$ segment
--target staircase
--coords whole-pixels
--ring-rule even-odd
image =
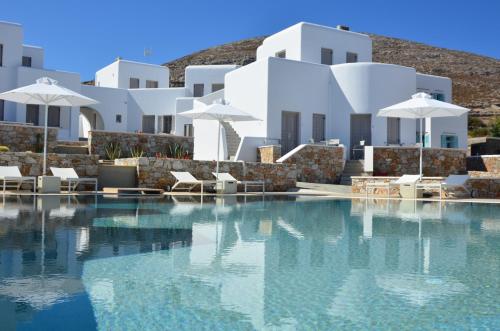
[[[340,182],[341,185],[351,185],[351,176],[360,176],[369,175],[364,172],[364,161],[362,160],[346,160],[343,173],[342,174]]]
[[[230,123],[226,122],[222,122],[222,125],[224,128],[225,133],[226,137],[227,148],[228,152],[229,160],[234,160],[235,157],[239,146],[241,141],[241,139]]]

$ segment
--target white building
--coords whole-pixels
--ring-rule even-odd
[[[186,68],[186,88],[169,88],[170,73],[167,67],[118,59],[95,73],[95,86],[81,84],[81,79],[79,74],[44,69],[44,53],[42,48],[23,45],[23,30],[21,25],[7,22],[0,22],[0,92],[31,84],[41,77],[46,76],[57,80],[62,85],[100,102],[89,107],[50,107],[49,112],[49,126],[59,128],[58,139],[63,140],[76,140],[80,137],[87,137],[88,130],[93,129],[112,131],[119,131],[157,133],[170,133],[180,135],[192,135],[192,123],[190,119],[176,116],[178,112],[192,109],[194,97],[200,97],[224,88],[224,78],[226,73],[237,68],[237,65],[190,66]],[[27,123],[42,125],[43,109],[35,105],[26,105],[0,101],[0,121]]]
[[[372,43],[369,36],[349,31],[342,28],[333,28],[307,23],[299,23],[265,39],[257,51],[257,61],[227,74],[225,80],[224,99],[234,106],[249,113],[263,121],[256,122],[230,123],[240,138],[239,150],[234,155],[228,151],[230,136],[222,134],[223,150],[222,159],[254,160],[256,147],[265,143],[280,143],[284,154],[303,142],[339,139],[349,152],[348,157],[353,157],[352,149],[363,141],[368,145],[414,145],[418,138],[418,124],[416,120],[400,119],[389,119],[375,116],[379,109],[408,99],[416,92],[425,91],[442,100],[451,102],[451,79],[417,73],[413,68],[372,62]],[[451,147],[466,148],[467,132],[467,115],[457,118],[429,119],[425,120],[425,147]],[[216,148],[209,136],[217,137],[215,124],[197,119],[194,123],[195,159],[214,159]]]
[[[425,91],[444,101],[451,102],[451,79],[417,73],[413,68],[372,62],[372,42],[369,36],[348,31],[344,28],[333,28],[307,23],[296,24],[265,39],[257,51],[257,61],[241,68],[235,65],[188,66],[185,71],[185,87],[169,88],[169,69],[163,66],[127,61],[119,59],[95,73],[95,86],[81,85],[79,74],[43,69],[43,49],[23,44],[23,30],[19,24],[0,22],[0,92],[33,83],[44,75],[58,80],[62,85],[97,100],[99,104],[88,107],[50,107],[49,125],[59,127],[59,139],[75,140],[86,136],[89,129],[186,135],[194,135],[194,158],[215,160],[217,148],[217,124],[212,121],[192,120],[176,114],[223,98],[234,106],[254,115],[262,121],[225,124],[222,136],[222,147],[221,159],[256,160],[256,146],[272,143],[280,143],[284,154],[303,142],[337,139],[346,146],[348,157],[353,157],[353,149],[363,141],[367,145],[416,144],[419,127],[415,120],[376,117],[379,109],[407,99],[416,92]],[[466,148],[467,132],[467,115],[457,118],[425,119],[425,145],[429,147],[453,147]],[[43,115],[38,106],[17,104],[0,101],[0,120],[39,124]]]

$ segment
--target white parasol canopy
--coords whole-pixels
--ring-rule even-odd
[[[216,171],[216,177],[218,181],[219,167],[220,139],[221,129],[221,123],[224,122],[253,121],[258,121],[261,119],[258,119],[253,116],[222,101],[223,102],[214,103],[203,107],[195,108],[191,110],[179,113],[179,115],[187,117],[194,119],[211,120],[216,120],[219,122],[218,131],[217,162]]]
[[[48,106],[72,106],[77,107],[99,103],[96,100],[89,98],[71,90],[60,86],[56,80],[46,77],[38,78],[35,84],[30,85],[11,90],[6,92],[0,93],[0,99],[18,103],[44,105],[45,107],[44,126],[44,141],[43,164],[43,176],[46,172],[47,136]]]
[[[378,112],[377,116],[386,117],[394,117],[414,119],[420,119],[420,179],[422,176],[422,119],[426,118],[441,117],[447,117],[460,116],[468,112],[469,109],[459,106],[434,99],[427,93],[420,92],[413,95],[411,99],[382,109]]]

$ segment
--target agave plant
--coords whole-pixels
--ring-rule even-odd
[[[184,146],[177,143],[170,145],[169,144],[167,156],[171,158],[182,159],[189,159],[189,152]]]
[[[105,147],[105,151],[106,155],[109,160],[114,160],[120,158],[121,154],[121,147],[120,143],[116,142],[111,142],[106,146]]]
[[[130,151],[131,157],[135,158],[139,158],[143,156],[144,155],[144,151],[141,145],[137,145],[135,146],[130,148]]]

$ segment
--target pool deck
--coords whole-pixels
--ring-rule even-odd
[[[354,199],[366,199],[365,194],[357,194],[351,192],[351,186],[331,184],[324,184],[297,182],[297,188],[286,192],[265,192],[264,196],[283,195],[294,195],[307,196],[319,198],[331,198]],[[200,196],[200,192],[166,192],[162,195],[117,195],[110,194],[100,191],[96,193],[81,191],[80,192],[62,193],[37,193],[36,196],[55,196],[59,195],[64,196],[72,195],[77,196],[96,195],[130,198],[135,198],[139,197],[148,198],[160,198],[164,195],[180,196],[187,195]],[[480,203],[500,204],[500,199],[461,198],[446,199],[430,198],[421,198],[416,201],[434,201]],[[245,196],[260,196],[264,193],[259,192],[239,192],[235,194],[226,195],[211,193],[204,193],[204,196],[229,196],[234,195]],[[371,200],[415,200],[391,196],[392,197],[382,196],[367,196]],[[33,195],[32,191],[6,191],[5,196],[22,195],[24,196]]]

